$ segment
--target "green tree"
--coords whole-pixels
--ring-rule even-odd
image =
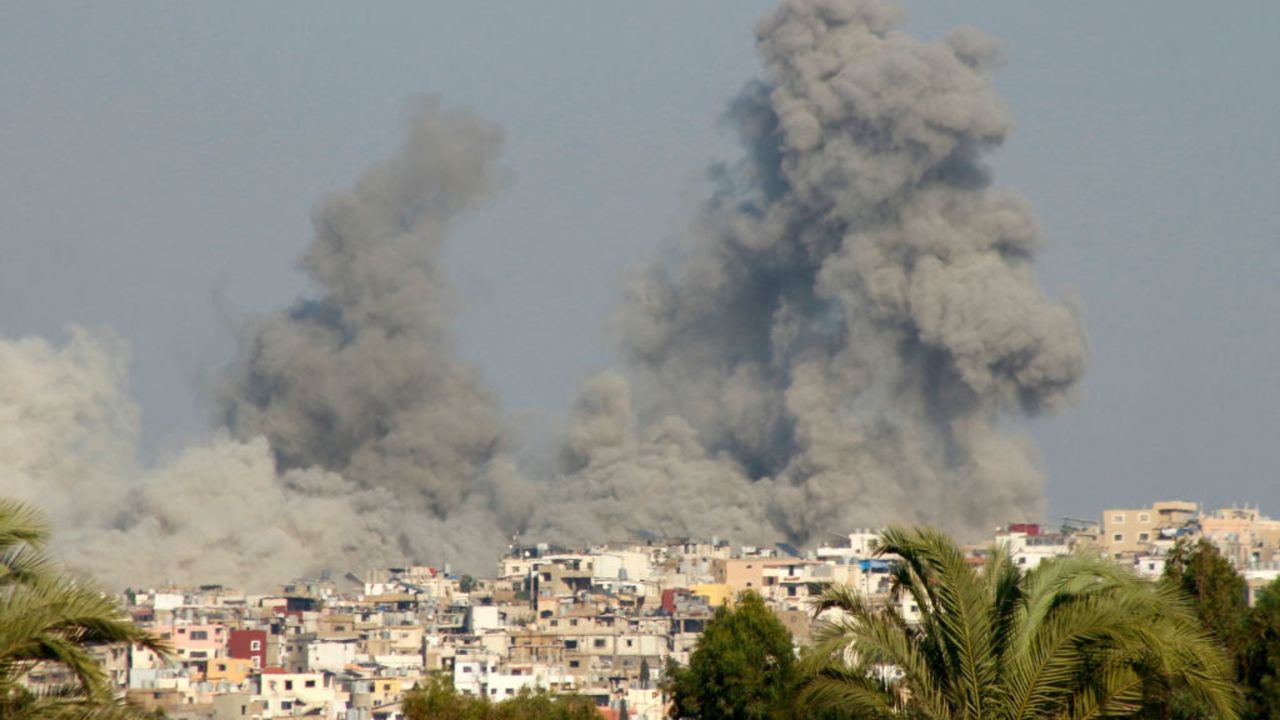
[[[1250,615],[1250,630],[1251,642],[1242,679],[1248,703],[1246,715],[1251,718],[1280,719],[1280,579],[1276,579],[1260,591]]]
[[[430,679],[425,687],[416,687],[404,696],[402,708],[406,720],[484,720],[490,716],[490,705],[485,698],[472,698],[458,693],[453,687],[449,678],[445,676],[435,676]]]
[[[589,699],[574,695],[553,696],[543,692],[523,692],[516,696],[497,703],[490,702],[487,698],[467,696],[456,691],[447,676],[438,675],[431,678],[425,687],[416,687],[405,695],[402,707],[406,720],[598,720],[598,714],[593,703]]]
[[[757,593],[749,592],[741,594],[734,609],[719,608],[695,646],[688,668],[668,667],[667,685],[673,697],[672,716],[676,718],[695,718],[699,720],[766,720],[788,716],[796,686],[796,662],[790,634]]]
[[[166,653],[165,644],[128,620],[120,606],[98,590],[63,576],[44,551],[49,535],[48,523],[37,510],[20,502],[0,499],[0,717],[125,717],[132,713],[116,699],[106,676],[90,651],[93,644],[135,643]],[[20,687],[19,680],[37,664],[61,665],[72,679],[67,685],[40,696],[35,695]]]
[[[1132,714],[1142,707],[1145,693],[1154,684],[1180,687],[1221,718],[1237,718],[1237,700],[1229,662],[1213,639],[1203,630],[1182,594],[1166,585],[1151,584],[1097,556],[1075,555],[1051,560],[1024,574],[1004,548],[994,548],[981,572],[974,569],[954,542],[936,530],[893,528],[881,534],[879,553],[898,557],[893,584],[895,598],[907,594],[920,610],[919,625],[908,624],[891,603],[877,608],[845,586],[828,586],[815,604],[815,613],[824,613],[803,668],[807,679],[799,698],[806,709],[834,710],[860,717],[1018,720],[1034,718],[1082,718]]]
[[[1234,675],[1248,697],[1247,678],[1253,647],[1245,581],[1209,540],[1201,539],[1196,542],[1178,541],[1168,554],[1162,581],[1179,590],[1191,599],[1195,614],[1203,626],[1226,650],[1232,665]],[[1177,688],[1154,689],[1148,700],[1148,716],[1177,720],[1191,720],[1212,717],[1212,710]],[[1244,711],[1246,717],[1252,716],[1247,702]]]
[[[1246,584],[1242,577],[1212,543],[1202,539],[1194,544],[1179,540],[1167,556],[1163,579],[1179,588],[1194,601],[1195,612],[1203,624],[1230,652],[1234,661],[1242,661],[1250,642],[1249,613]]]

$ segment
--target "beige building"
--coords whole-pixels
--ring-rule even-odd
[[[1104,553],[1110,555],[1134,554],[1147,551],[1150,546],[1158,537],[1160,529],[1181,527],[1194,518],[1198,510],[1197,503],[1182,501],[1163,501],[1154,503],[1150,507],[1129,509],[1115,508],[1104,510],[1102,521],[1102,532],[1099,538],[1099,546]]]
[[[216,684],[223,683],[238,687],[247,681],[252,673],[253,667],[252,661],[246,658],[228,658],[215,659],[209,662],[205,678],[208,682]]]
[[[1263,516],[1256,507],[1231,507],[1219,509],[1201,518],[1201,530],[1204,537],[1214,543],[1223,554],[1239,567],[1244,568],[1274,562],[1280,545],[1280,521]]]
[[[761,591],[765,584],[765,569],[788,568],[793,570],[797,566],[805,564],[804,561],[788,558],[745,557],[747,558],[717,558],[712,560],[710,570],[715,583],[726,585],[734,594],[747,590]],[[794,571],[789,575],[796,575]]]

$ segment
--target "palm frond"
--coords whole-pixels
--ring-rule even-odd
[[[23,502],[0,497],[0,551],[24,544],[42,548],[46,544],[50,533],[49,523],[45,515],[34,507]]]
[[[1239,697],[1234,688],[1232,668],[1220,647],[1204,633],[1185,598],[1172,588],[1155,585],[1096,555],[1077,554],[1047,561],[1025,573],[1014,563],[1007,548],[994,547],[982,573],[977,573],[947,536],[928,528],[890,528],[880,537],[879,554],[896,556],[892,579],[895,600],[909,593],[921,609],[919,626],[907,625],[893,605],[875,606],[850,588],[828,586],[815,601],[814,645],[801,663],[808,679],[804,697],[818,706],[869,716],[1019,720],[1037,718],[1088,718],[1132,714],[1155,687],[1182,687],[1220,719],[1233,720],[1239,716]]]
[[[119,703],[91,649],[98,644],[138,644],[166,656],[171,650],[163,639],[146,632],[129,620],[116,602],[92,586],[67,580],[43,550],[48,538],[48,524],[44,515],[25,503],[0,498],[0,717],[81,718],[138,718],[140,713]],[[29,671],[40,664],[54,664],[64,669],[74,682],[36,695],[22,688],[17,681]]]

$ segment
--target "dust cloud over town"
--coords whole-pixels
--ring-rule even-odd
[[[1032,263],[1044,240],[1027,200],[993,185],[983,156],[1003,141],[1013,126],[989,79],[1001,47],[971,28],[934,43],[903,34],[898,7],[879,1],[793,0],[760,21],[756,33],[762,72],[726,105],[742,149],[737,162],[711,167],[716,189],[689,219],[671,258],[637,270],[617,310],[620,367],[584,380],[565,429],[534,470],[516,461],[522,451],[492,390],[456,349],[450,330],[458,309],[441,256],[457,218],[480,212],[495,189],[504,135],[499,123],[431,96],[410,102],[401,147],[315,209],[313,238],[300,261],[315,290],[291,306],[243,326],[241,348],[215,389],[220,422],[205,440],[150,465],[139,462],[139,408],[127,392],[128,342],[105,330],[73,329],[61,344],[34,337],[0,342],[0,494],[38,501],[51,515],[61,556],[110,584],[200,580],[260,586],[324,570],[343,572],[410,561],[487,569],[512,537],[574,543],[623,539],[634,532],[806,544],[825,534],[890,521],[934,523],[962,536],[1043,512],[1043,482],[1033,446],[1014,420],[1064,408],[1087,365],[1087,347],[1077,313],[1039,288]]]

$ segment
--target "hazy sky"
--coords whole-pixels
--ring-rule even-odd
[[[294,261],[310,236],[310,209],[399,142],[403,101],[425,91],[476,109],[507,128],[505,190],[467,221],[449,251],[459,303],[458,340],[533,440],[557,421],[584,375],[613,362],[608,320],[625,273],[669,248],[703,192],[707,162],[734,156],[732,140],[716,121],[726,102],[757,70],[751,28],[770,1],[578,2],[404,2],[354,10],[331,3],[0,3],[0,336],[60,336],[67,322],[113,328],[134,347],[133,380],[149,452],[164,454],[209,426],[205,387],[234,354],[236,328],[308,291]],[[1037,265],[1046,288],[1080,303],[1094,356],[1079,405],[1031,428],[1043,450],[1052,516],[1095,516],[1102,506],[1176,497],[1218,504],[1251,500],[1280,515],[1280,483],[1275,446],[1280,440],[1280,88],[1280,3],[1126,2],[1008,2],[908,3],[911,31],[932,38],[959,24],[972,24],[1007,42],[1009,60],[996,79],[1019,124],[1012,141],[992,158],[998,184],[1018,187],[1037,206],[1051,244]]]

